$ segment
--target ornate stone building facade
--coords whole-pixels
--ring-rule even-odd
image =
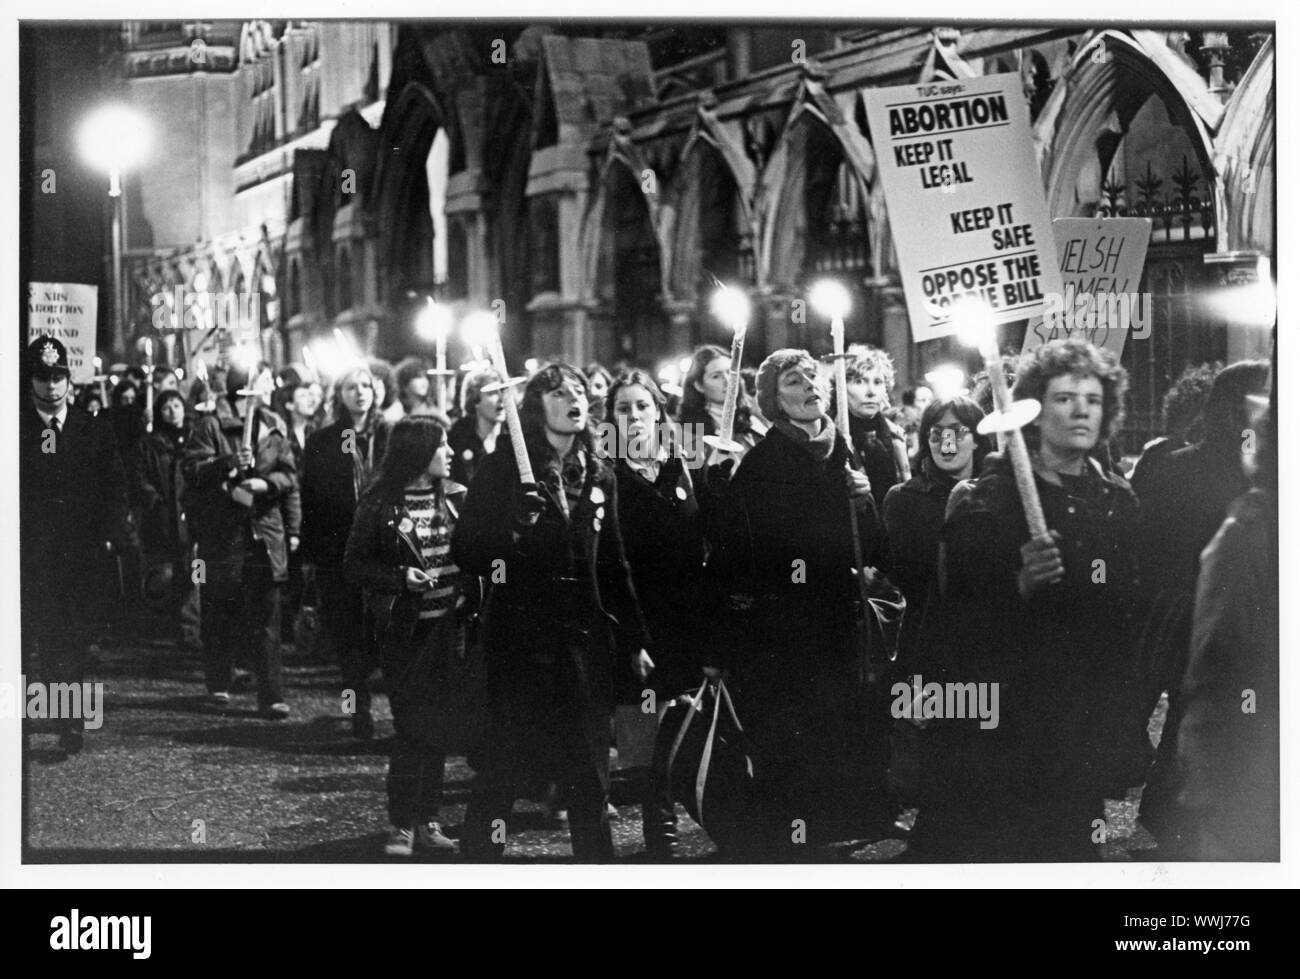
[[[180,283],[197,292],[254,289],[262,299],[257,335],[273,359],[300,359],[304,343],[342,330],[371,352],[392,358],[422,349],[412,321],[429,296],[469,309],[504,308],[507,353],[654,365],[725,334],[706,312],[713,281],[741,283],[753,297],[752,358],[784,344],[826,349],[828,332],[795,311],[812,277],[839,276],[855,295],[847,337],[889,349],[904,384],[942,360],[964,355],[944,340],[912,345],[861,93],[867,87],[1018,71],[1030,105],[1043,180],[1052,216],[1147,215],[1155,222],[1142,289],[1155,297],[1152,339],[1127,344],[1125,359],[1134,376],[1131,444],[1155,428],[1162,393],[1186,363],[1268,353],[1269,325],[1239,322],[1217,297],[1274,252],[1273,39],[1267,31],[1164,32],[1066,27],[862,28],[546,25],[466,27],[440,23],[235,22],[126,26],[122,72],[132,100],[185,119],[186,146],[160,167],[184,176],[188,188],[156,186],[162,174],[141,174],[130,239],[138,335],[150,330],[155,295]],[[187,337],[186,355],[220,353],[220,330],[204,346]]]

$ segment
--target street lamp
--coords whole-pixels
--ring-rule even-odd
[[[86,163],[96,169],[106,172],[109,177],[109,194],[113,202],[111,236],[113,291],[112,322],[112,352],[117,357],[125,352],[125,322],[124,275],[122,258],[123,246],[124,204],[121,188],[121,175],[142,158],[149,145],[149,129],[142,116],[125,106],[109,105],[96,110],[83,122],[79,135],[80,150]]]

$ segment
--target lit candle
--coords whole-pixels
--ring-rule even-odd
[[[742,291],[721,286],[714,295],[712,305],[714,314],[733,330],[730,360],[722,419],[718,436],[705,436],[705,443],[718,453],[743,451],[744,447],[733,439],[735,416],[741,377],[740,373],[743,356],[744,342],[750,310],[748,299]]]
[[[445,413],[447,408],[447,333],[446,329],[439,329],[436,336],[436,345],[437,395],[436,399],[439,410]]]
[[[846,475],[853,469],[856,459],[850,432],[847,386],[844,321],[850,307],[850,295],[839,281],[828,279],[815,283],[809,297],[813,307],[830,319],[837,395],[837,426],[845,442],[848,454],[845,460]],[[864,641],[859,660],[859,674],[864,682],[874,682],[871,645],[872,630],[865,622],[867,609],[871,607],[870,582],[875,574],[866,564],[861,539],[860,519],[850,480],[848,502],[849,528],[853,554],[855,577],[858,590],[861,631]],[[865,479],[865,472],[859,472],[860,477]]]
[[[153,412],[154,398],[153,381],[152,342],[151,338],[145,338],[144,345],[146,376],[146,386],[145,395],[146,431],[153,432]]]
[[[449,307],[436,303],[429,298],[417,321],[417,329],[426,340],[431,339],[435,345],[436,368],[431,372],[436,378],[436,401],[438,409],[445,413],[447,409],[447,379],[450,373],[447,368],[447,342],[451,326],[452,312]]]
[[[965,321],[961,331],[966,342],[979,350],[989,376],[996,410],[981,422],[980,431],[986,434],[993,431],[1005,434],[1005,442],[1031,538],[1046,535],[1048,530],[1034,478],[1032,463],[1023,435],[1022,426],[1033,420],[1041,409],[1039,403],[1029,399],[1012,403],[996,339],[995,325],[987,308],[981,301],[970,301],[955,311],[955,317]]]
[[[476,314],[485,318],[475,322],[480,325],[489,345],[493,365],[501,380],[499,384],[485,387],[485,391],[500,388],[506,413],[506,422],[519,473],[520,483],[530,484],[535,482],[524,436],[520,423],[517,403],[513,390],[514,385],[521,383],[522,379],[510,379],[499,329],[493,314]]]
[[[810,300],[815,308],[830,320],[833,349],[833,358],[837,398],[836,423],[848,446],[852,449],[847,390],[844,318],[848,312],[850,300],[847,290],[837,281],[828,279],[817,282],[810,294]]]

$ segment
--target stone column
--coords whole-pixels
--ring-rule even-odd
[[[459,217],[465,232],[467,255],[467,295],[470,303],[486,308],[490,307],[492,285],[491,270],[487,244],[487,224],[484,212],[484,194],[485,178],[480,170],[467,170],[450,176],[447,183],[446,211],[449,221],[454,214]]]
[[[592,333],[590,310],[595,284],[589,281],[583,245],[584,221],[588,207],[590,188],[588,157],[584,145],[562,144],[540,149],[533,153],[530,163],[526,194],[530,199],[546,195],[554,195],[557,210],[558,288],[532,297],[528,307],[533,316],[534,351],[539,357],[554,353],[579,366],[602,355]]]

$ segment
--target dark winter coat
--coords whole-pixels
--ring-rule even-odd
[[[478,433],[476,416],[472,413],[454,422],[448,433],[448,442],[452,453],[451,470],[451,479],[466,486],[470,485],[482,461],[488,453]],[[509,438],[503,425],[498,436],[498,440]]]
[[[1173,847],[1181,831],[1176,823],[1179,780],[1173,753],[1184,713],[1179,691],[1186,671],[1191,640],[1193,605],[1202,552],[1222,525],[1232,500],[1249,490],[1236,443],[1215,451],[1203,442],[1160,455],[1150,448],[1139,464],[1142,480],[1139,544],[1143,578],[1149,589],[1148,611],[1141,639],[1145,694],[1138,713],[1148,716],[1164,691],[1170,696],[1160,750],[1143,792],[1140,816],[1144,825],[1165,845]]]
[[[286,409],[280,416],[285,424],[285,428],[293,451],[295,463],[301,476],[303,469],[303,458],[307,442],[320,427],[319,423],[313,419],[308,421],[304,429],[303,442],[299,443],[298,439],[294,432],[294,416],[292,412]]]
[[[141,512],[141,536],[147,550],[171,554],[186,548],[190,542],[190,532],[181,502],[185,488],[183,461],[185,449],[192,435],[193,426],[187,418],[181,429],[168,431],[159,426],[139,443],[129,466],[134,489],[133,496]]]
[[[944,672],[924,680],[999,683],[1000,720],[996,729],[979,731],[971,721],[945,722],[968,734],[969,754],[953,751],[948,759],[964,758],[966,767],[947,786],[955,792],[973,791],[980,782],[1014,792],[1027,792],[1068,809],[1072,798],[1085,808],[1139,780],[1150,758],[1150,744],[1132,721],[1134,702],[1140,697],[1135,639],[1141,613],[1136,538],[1138,503],[1126,482],[1089,460],[1083,474],[1057,485],[1035,477],[1048,528],[1059,532],[1065,579],[1037,590],[1026,600],[1019,595],[1020,548],[1030,536],[1009,460],[1000,457],[953,502],[943,528],[946,586],[941,613],[929,616],[922,641],[943,645]]]
[[[1242,469],[1237,444],[1225,451],[1214,451],[1202,442],[1167,453],[1151,465],[1145,455],[1138,465],[1145,471],[1142,483],[1140,526],[1141,554],[1145,578],[1157,589],[1175,588],[1190,595],[1195,587],[1202,551],[1222,525],[1232,501],[1250,489],[1249,483]]]
[[[421,594],[409,591],[404,580],[407,567],[426,568],[420,545],[414,530],[403,531],[404,522],[413,526],[404,498],[392,499],[375,492],[365,493],[358,506],[346,546],[343,569],[348,579],[363,589],[381,639],[407,639],[414,630],[422,602]],[[462,510],[466,494],[465,486],[448,480],[441,485],[447,507],[454,521]]]
[[[854,449],[870,482],[872,496],[878,511],[882,510],[886,494],[892,487],[901,483],[906,479],[903,461],[906,457],[906,436],[903,429],[887,419],[883,412],[878,412],[872,419],[862,418],[850,414],[849,423]]]
[[[242,443],[243,421],[233,416],[221,420],[212,415],[199,420],[185,452],[183,468],[187,484],[184,504],[201,560],[205,561],[207,580],[240,581],[244,563],[258,540],[264,543],[273,579],[279,583],[288,579],[287,537],[300,534],[301,516],[297,474],[289,441],[281,419],[267,409],[258,408],[254,431],[254,469],[267,483],[270,491],[256,497],[248,508],[230,498],[231,471],[237,468],[237,456]]]
[[[496,751],[510,755],[512,765],[555,772],[569,746],[527,743],[529,732],[546,729],[547,718],[520,716],[522,705],[536,702],[520,684],[528,685],[528,664],[561,671],[570,703],[576,704],[583,738],[593,768],[604,784],[608,778],[609,719],[614,704],[613,689],[617,658],[620,666],[648,643],[624,553],[620,531],[616,480],[611,468],[589,457],[580,500],[567,518],[548,488],[542,490],[548,504],[534,526],[515,539],[520,477],[512,451],[487,455],[471,486],[452,540],[452,558],[463,571],[486,578],[489,589],[483,613],[483,638]],[[540,477],[544,460],[533,458],[534,470]]]
[[[103,598],[109,571],[105,544],[111,541],[120,553],[129,551],[138,544],[128,504],[126,473],[108,419],[92,416],[79,407],[69,406],[58,442],[47,442],[46,425],[30,402],[20,409],[19,520],[23,627],[64,629],[83,628],[91,623],[94,601]]]
[[[118,451],[124,461],[128,459],[138,446],[147,436],[146,418],[143,405],[138,403],[127,405],[115,405],[108,409],[107,413],[112,425]]]
[[[620,459],[615,465],[618,484],[620,530],[637,595],[650,637],[649,652],[656,666],[650,683],[661,695],[676,696],[692,685],[698,687],[704,655],[703,628],[699,613],[704,584],[705,537],[704,522],[692,479],[680,458],[665,460],[654,483]],[[628,703],[640,698],[629,686],[624,695],[634,694]]]
[[[1232,503],[1227,520],[1204,551],[1196,597],[1190,660],[1180,695],[1185,711],[1175,747],[1182,787],[1178,800],[1197,828],[1189,855],[1196,859],[1268,861],[1279,860],[1280,775],[1278,513],[1276,498],[1257,488]],[[1246,710],[1245,690],[1253,692],[1251,710]]]
[[[777,425],[745,457],[731,479],[718,520],[708,574],[725,599],[712,618],[717,623],[712,648],[716,666],[731,667],[736,707],[753,742],[766,798],[778,807],[771,822],[788,826],[791,814],[813,821],[828,815],[813,799],[844,801],[867,785],[863,754],[866,747],[865,661],[858,623],[859,592],[855,579],[846,468],[850,450],[837,432],[830,456],[824,463]],[[862,550],[867,565],[874,564],[883,537],[870,495],[856,498]]]
[[[328,569],[342,569],[349,534],[357,505],[353,457],[346,449],[353,448],[366,460],[367,473],[376,473],[386,448],[389,426],[380,424],[370,437],[356,432],[350,422],[337,421],[311,435],[304,450],[301,479],[303,536],[301,545],[303,560]]]
[[[916,647],[932,589],[937,590],[937,573],[939,540],[949,496],[956,481],[926,464],[921,473],[902,483],[891,487],[885,497],[882,518],[889,542],[888,557],[885,567],[888,578],[905,594],[906,606],[899,642],[898,665],[911,670],[923,651]]]

